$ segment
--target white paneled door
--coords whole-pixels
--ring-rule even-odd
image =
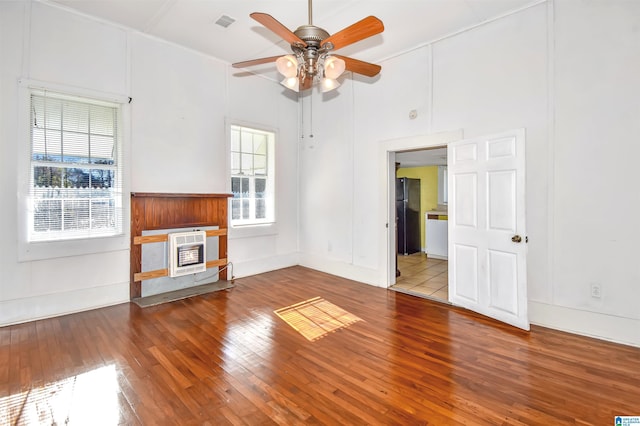
[[[453,142],[448,145],[449,222],[449,294],[450,302],[523,329],[528,330],[526,264],[527,243],[525,217],[525,134],[523,129],[486,137]]]

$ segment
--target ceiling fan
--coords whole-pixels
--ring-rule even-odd
[[[344,56],[330,54],[331,52],[380,33],[385,29],[381,20],[373,16],[369,16],[332,35],[325,30],[312,24],[312,0],[308,0],[308,6],[309,24],[300,26],[293,32],[267,13],[254,12],[249,16],[273,32],[291,45],[292,54],[281,56],[274,56],[234,63],[233,67],[242,68],[271,62],[275,62],[278,70],[285,78],[281,83],[286,87],[297,92],[311,88],[314,82],[321,82],[321,91],[326,92],[334,89],[340,85],[336,79],[346,70],[370,77],[377,75],[381,71],[381,66]]]

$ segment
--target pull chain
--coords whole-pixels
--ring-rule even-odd
[[[304,100],[302,97],[300,93],[297,94],[298,98],[298,101],[300,105],[300,137],[302,141],[304,138]]]
[[[309,119],[310,125],[310,132],[309,137],[312,138],[314,137],[313,132],[313,90],[311,90],[310,95],[310,121]]]

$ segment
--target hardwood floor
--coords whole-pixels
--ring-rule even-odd
[[[296,267],[236,280],[236,288],[148,308],[127,304],[14,326],[0,328],[0,424],[164,424],[233,425],[300,424],[357,425],[361,424],[506,425],[613,425],[615,415],[640,415],[640,349],[535,327],[525,332],[440,303],[358,283],[300,267]],[[311,341],[285,322],[293,309],[310,318],[322,313],[334,315],[322,325],[351,324]],[[312,304],[291,306],[317,297]],[[303,317],[293,325],[304,328]]]

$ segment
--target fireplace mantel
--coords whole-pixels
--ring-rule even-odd
[[[217,226],[219,262],[226,264],[227,254],[227,217],[228,199],[233,194],[177,193],[148,193],[132,192],[131,197],[130,288],[130,296],[132,300],[141,297],[142,290],[140,276],[141,272],[142,254],[141,240],[143,231],[160,229]],[[221,270],[218,279],[227,280],[226,270]]]

